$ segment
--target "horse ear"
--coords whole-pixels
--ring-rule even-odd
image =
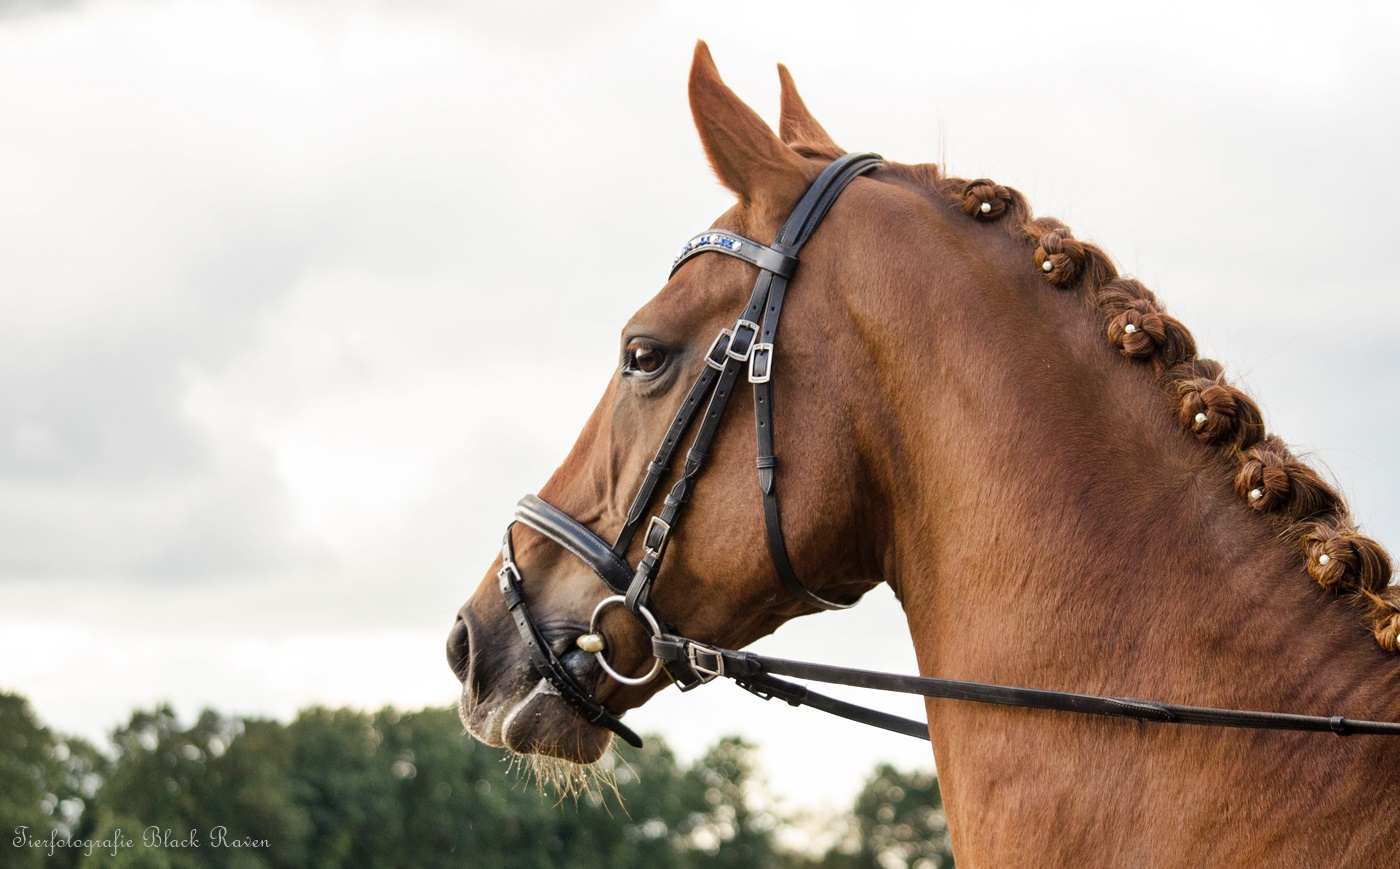
[[[835,143],[818,121],[812,116],[798,92],[789,70],[782,64],[777,64],[781,87],[781,102],[779,132],[782,141],[800,153],[835,159],[843,155],[846,151]]]
[[[809,180],[805,160],[780,140],[760,117],[722,82],[706,43],[697,41],[689,81],[689,96],[692,113],[704,150],[719,180],[737,195],[745,209],[756,203],[773,203],[774,207],[786,210],[802,192]]]

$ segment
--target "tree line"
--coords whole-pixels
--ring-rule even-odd
[[[953,865],[936,778],[883,765],[873,770],[847,815],[833,823],[833,843],[819,856],[786,849],[783,835],[798,819],[786,816],[764,785],[755,749],[736,737],[722,739],[691,764],[681,764],[662,738],[649,737],[643,750],[619,744],[610,760],[586,776],[569,767],[533,764],[467,738],[453,708],[410,711],[309,708],[290,722],[225,716],[208,709],[186,727],[167,706],[135,712],[105,748],[53,731],[38,720],[24,697],[0,691],[0,867],[53,867],[57,869],[222,869],[458,867],[501,869],[858,869],[944,869]]]

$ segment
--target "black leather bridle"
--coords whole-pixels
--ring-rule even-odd
[[[770,246],[724,230],[711,230],[688,241],[671,267],[672,274],[693,257],[712,252],[735,257],[758,267],[759,274],[747,304],[734,325],[721,331],[705,353],[705,366],[687,394],[649,465],[616,541],[611,545],[569,515],[531,494],[520,499],[515,520],[540,533],[583,561],[615,595],[605,602],[620,602],[649,628],[658,622],[649,610],[651,591],[671,534],[706,459],[709,447],[742,374],[753,387],[758,448],[757,463],[769,551],[782,584],[798,599],[817,609],[844,609],[855,603],[829,601],[808,590],[797,577],[787,553],[776,489],[777,460],[774,447],[771,377],[777,332],[788,283],[796,270],[799,252],[847,185],[882,162],[876,154],[847,154],[826,167],[801,198]],[[641,739],[593,699],[544,638],[528,612],[508,526],[505,536],[498,579],[507,605],[535,666],[566,701],[590,722],[607,728],[638,745]],[[702,411],[703,415],[686,454],[681,475],[663,501],[662,508],[647,521],[641,558],[634,570],[624,558],[685,435]],[[678,662],[666,662],[667,673],[684,691],[715,677]],[[667,624],[650,633],[675,636]]]
[[[536,669],[561,697],[585,719],[640,747],[642,739],[597,701],[563,661],[530,615],[514,553],[512,530],[516,521],[536,531],[584,562],[613,593],[596,605],[590,630],[596,632],[599,615],[610,605],[624,605],[648,631],[657,664],[646,677],[625,677],[610,668],[603,649],[595,650],[598,662],[612,678],[632,685],[649,681],[662,667],[683,692],[723,675],[764,699],[777,698],[918,738],[929,739],[928,724],[829,698],[776,675],[936,697],[1154,721],[1232,727],[1400,735],[1400,723],[1362,721],[1343,718],[1193,707],[1158,702],[881,673],[785,660],[714,647],[684,637],[650,611],[651,591],[671,536],[741,375],[746,375],[754,396],[759,486],[763,501],[767,545],[779,579],[793,596],[817,610],[846,609],[856,601],[836,602],[818,596],[800,582],[788,556],[776,488],[778,462],[774,446],[772,375],[777,332],[788,283],[797,269],[799,252],[842,192],[856,178],[881,166],[881,157],[869,153],[844,155],[828,165],[802,196],[770,246],[725,230],[710,230],[690,240],[672,265],[671,274],[697,255],[713,252],[733,256],[759,268],[750,300],[733,326],[722,330],[705,354],[705,365],[673,419],[641,483],[617,539],[611,545],[567,513],[531,494],[521,499],[503,541],[498,586]],[[704,414],[687,451],[681,475],[645,527],[642,556],[634,570],[625,556],[682,441],[702,410]]]

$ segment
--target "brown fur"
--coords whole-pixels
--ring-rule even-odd
[[[807,247],[788,297],[774,370],[779,477],[788,547],[803,581],[833,599],[888,581],[905,607],[922,674],[1215,706],[1400,720],[1400,604],[1383,548],[1358,532],[1340,495],[1265,428],[1262,414],[1139,282],[1120,277],[1106,255],[1053,219],[1033,217],[1022,194],[989,181],[945,178],[931,165],[892,165],[852,184]],[[1400,740],[1164,726],[932,699],[931,730],[958,866],[1389,866],[1400,856]],[[666,348],[672,365],[651,381],[616,375],[572,452],[541,493],[606,536],[616,531],[647,461],[718,329],[732,322],[754,278],[751,267],[718,255],[689,262],[625,328],[622,341],[644,338]],[[753,469],[753,409],[734,401],[656,583],[655,609],[690,637],[742,646],[805,610],[782,590],[767,556]],[[783,74],[783,142],[723,84],[702,44],[691,71],[691,105],[711,166],[741,203],[715,223],[767,240],[835,146]],[[587,762],[601,751],[592,731],[560,705],[542,701],[503,735],[492,722],[492,697],[519,697],[531,678],[490,575],[464,608],[473,670],[464,689],[464,721],[483,738]],[[528,532],[516,532],[531,607],[554,623],[578,624],[604,592],[580,565]],[[646,664],[645,638],[623,613],[603,625],[615,663],[631,672]],[[599,680],[598,698],[616,711],[636,706],[661,687],[627,688]]]

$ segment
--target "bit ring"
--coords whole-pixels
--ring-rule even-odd
[[[661,667],[661,659],[655,659],[652,668],[646,675],[639,677],[628,677],[617,672],[607,661],[605,657],[606,647],[602,650],[592,653],[606,674],[622,684],[635,686],[644,684],[656,677]],[[596,634],[600,614],[610,605],[625,605],[625,598],[619,594],[602,599],[595,608],[590,621],[589,632]],[[644,607],[639,606],[637,610],[641,615],[653,636],[661,634],[661,628],[654,616]]]

